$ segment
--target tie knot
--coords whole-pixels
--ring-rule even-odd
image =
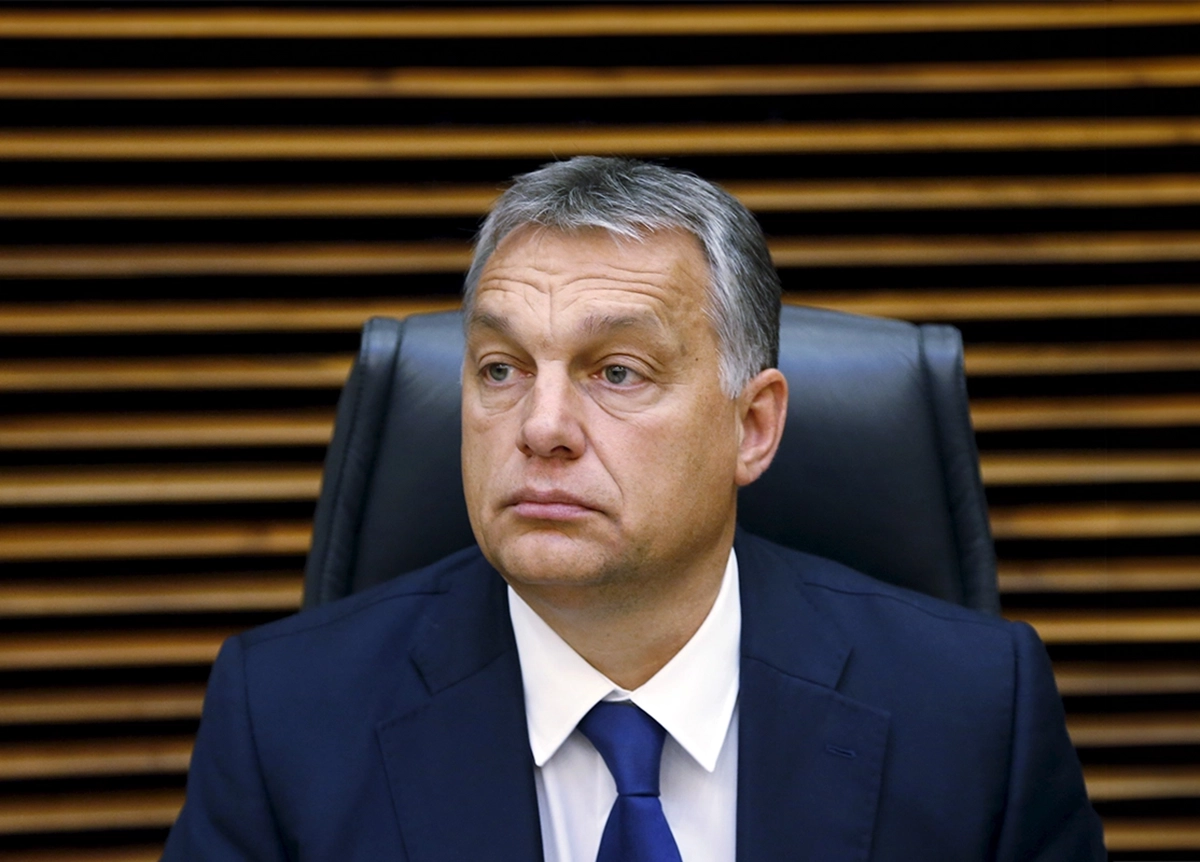
[[[661,757],[666,731],[650,716],[632,703],[601,701],[595,705],[579,723],[579,728],[601,755],[615,781],[619,796],[658,796]]]

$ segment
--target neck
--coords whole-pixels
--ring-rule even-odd
[[[592,589],[587,596],[563,596],[561,589],[551,592],[513,583],[514,590],[559,636],[590,664],[621,688],[632,690],[638,688],[662,669],[692,637],[707,617],[719,593],[729,555],[728,545],[723,554],[681,578],[651,578],[645,580],[662,587],[655,590],[640,588],[634,596],[618,590]]]

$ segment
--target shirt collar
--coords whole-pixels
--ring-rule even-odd
[[[631,700],[655,719],[698,764],[711,773],[715,767],[738,698],[741,612],[736,554],[731,550],[719,592],[711,611],[692,638],[657,674],[633,692],[622,689],[586,662],[509,587],[509,607],[521,665],[529,737],[534,761],[539,768],[552,757],[587,712],[600,700]]]

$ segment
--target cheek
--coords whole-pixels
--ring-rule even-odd
[[[633,492],[657,507],[664,498],[674,507],[679,507],[696,489],[704,487],[710,496],[712,488],[726,481],[732,484],[736,458],[736,444],[724,414],[717,409],[692,421],[679,421],[678,417],[653,418],[643,414],[631,419],[612,419],[592,424],[592,441],[600,460],[627,493]]]
[[[462,469],[464,489],[469,504],[473,503],[472,494],[485,489],[501,462],[501,449],[505,434],[501,417],[490,415],[476,406],[472,408],[464,404],[462,428]]]

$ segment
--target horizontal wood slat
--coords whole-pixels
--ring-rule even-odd
[[[967,374],[980,376],[1021,375],[1102,374],[1106,373],[1188,371],[1200,369],[1200,342],[1144,343],[1140,342],[1076,344],[1063,342],[1058,344],[977,344],[966,347],[964,357]]]
[[[25,743],[0,743],[0,780],[22,780],[123,775],[136,775],[186,772],[192,751],[192,737],[152,737],[137,739],[62,740],[47,744]]]
[[[308,551],[311,527],[308,521],[257,521],[222,523],[173,522],[126,524],[120,523],[49,525],[0,525],[0,561],[64,560],[175,557],[299,555]]]
[[[1188,765],[1184,766],[1088,766],[1083,770],[1089,795],[1093,801],[1106,801],[1163,798],[1178,798],[1200,795],[1200,767]]]
[[[1200,63],[1193,57],[1078,60],[841,66],[634,67],[598,68],[549,67],[340,69],[335,68],[92,71],[86,76],[67,70],[0,71],[0,99],[193,99],[282,98],[515,98],[708,96],[835,93],[920,92],[1175,87],[1200,85]]]
[[[0,131],[0,160],[199,160],[555,158],[592,153],[615,153],[646,158],[674,155],[724,155],[1003,150],[1041,150],[1192,146],[1200,143],[1200,118],[1183,117],[1034,119],[698,125],[485,127],[365,127],[349,129],[315,127],[261,128],[137,128],[80,130],[12,129]]]
[[[1054,670],[1059,692],[1065,696],[1147,695],[1200,693],[1200,663],[1172,662],[1093,662],[1076,660],[1055,663]]]
[[[991,510],[991,527],[995,539],[1093,539],[1200,535],[1200,503],[1152,503],[1029,505],[993,506]]]
[[[1192,2],[1142,2],[1134,4],[1055,3],[979,3],[790,7],[747,4],[743,6],[689,5],[661,8],[642,6],[633,13],[621,6],[535,9],[411,9],[405,10],[249,9],[107,10],[103,12],[65,10],[7,11],[0,17],[0,38],[108,39],[327,38],[542,38],[592,36],[663,36],[882,33],[1159,26],[1200,23],[1200,9]]]
[[[199,630],[90,632],[64,632],[52,634],[0,634],[0,670],[20,671],[83,668],[128,667],[154,667],[209,664],[214,660],[222,642],[239,631],[236,627]]]
[[[1139,714],[1097,714],[1068,716],[1068,728],[1073,744],[1082,747],[1109,747],[1200,744],[1200,713],[1190,712],[1167,712]]]
[[[46,335],[206,332],[295,332],[356,331],[371,316],[403,318],[413,314],[457,309],[461,303],[455,298],[392,298],[388,299],[280,301],[178,302],[96,303],[92,302],[41,304],[14,303],[0,308],[0,334]]]
[[[1134,428],[1200,425],[1200,395],[1177,395],[1154,396],[1137,396],[1034,398],[999,398],[977,399],[971,402],[971,416],[976,431],[1004,431],[1036,429],[1130,427]]]
[[[82,792],[23,796],[0,798],[0,834],[16,834],[59,831],[66,832],[87,830],[164,828],[173,823],[183,803],[184,790],[112,791],[93,793]]]
[[[1031,624],[1046,644],[1095,643],[1163,643],[1200,641],[1200,617],[1185,610],[1088,610],[1071,609],[1060,611],[1056,610],[1014,611],[1014,616]]]
[[[1083,263],[1193,260],[1200,259],[1200,232],[1115,232],[1109,233],[971,235],[920,236],[824,237],[817,239],[777,238],[769,244],[777,267],[978,265],[987,264]]]
[[[338,388],[344,383],[351,367],[352,357],[346,355],[312,356],[212,357],[94,360],[15,360],[0,367],[0,392],[184,389],[255,389],[259,388],[304,389]]]
[[[1200,845],[1200,818],[1157,818],[1139,819],[1120,817],[1107,817],[1104,822],[1105,845],[1110,852],[1149,851],[1186,851]]]
[[[196,447],[325,446],[330,440],[334,418],[332,410],[293,410],[268,413],[180,414],[79,414],[67,415],[0,417],[0,450],[73,449],[118,449]]]
[[[969,178],[840,180],[836,181],[782,181],[770,183],[731,182],[722,184],[750,208],[758,212],[846,210],[888,210],[956,208],[965,209],[990,208],[1165,206],[1195,204],[1200,196],[1200,177],[1188,174],[1145,174],[1126,176],[977,177]],[[5,204],[0,197],[0,213]]]
[[[25,506],[59,506],[190,502],[315,500],[320,484],[320,466],[292,466],[280,464],[231,467],[197,466],[149,466],[109,468],[72,467],[68,468],[0,470],[0,507]]]
[[[990,486],[1121,483],[1142,482],[1200,482],[1200,451],[1179,451],[1161,450],[1150,452],[1102,451],[1096,452],[989,452],[981,455],[981,470],[985,484]],[[0,473],[0,501],[3,501],[4,474]]]
[[[105,576],[90,578],[85,582],[31,581],[12,580],[0,583],[0,617],[80,616],[118,614],[197,612],[296,611],[300,605],[302,577],[298,572],[292,577],[252,573],[165,575],[152,579]]]
[[[302,218],[408,216],[482,216],[500,193],[495,186],[386,186],[268,187],[261,186],[204,188],[190,187],[111,188],[99,187],[14,187],[0,189],[0,216],[12,218]],[[761,212],[967,208],[1116,207],[1177,206],[1200,204],[1200,177],[1187,173],[1102,177],[987,177],[930,179],[888,179],[824,181],[726,182],[721,184],[753,210]]]
[[[462,273],[470,263],[471,248],[464,242],[430,241],[398,243],[372,242],[236,244],[11,247],[0,250],[0,278],[120,278],[216,275],[320,275]],[[1200,261],[1200,231],[1057,234],[955,235],[924,236],[826,237],[818,239],[777,238],[768,244],[777,267],[902,266],[1169,261]]]
[[[133,722],[190,719],[199,719],[205,691],[204,684],[176,684],[97,687],[69,689],[41,689],[0,692],[0,725],[99,722]]]
[[[255,186],[206,188],[188,187],[119,188],[92,187],[52,188],[21,187],[0,189],[0,216],[16,218],[246,218],[277,217],[482,216],[501,191],[495,186],[457,186],[449,187],[364,186],[294,187],[273,187]],[[1166,190],[1156,194],[1187,199],[1187,180],[1182,181],[1183,192]],[[1150,190],[1146,193],[1153,197],[1157,192]]]
[[[1133,317],[1200,313],[1200,287],[1140,285],[1127,287],[1110,287],[1019,289],[1002,288],[963,290],[916,290],[833,292],[824,291],[800,294],[785,294],[785,302],[831,308],[848,312],[923,321],[1015,320],[1128,316]],[[0,314],[0,328],[5,324]]]
[[[1083,592],[1185,590],[1200,590],[1200,557],[1115,557],[1111,558],[1072,560],[1004,560],[998,563],[1000,590],[1007,593],[1078,593]]]
[[[162,854],[162,844],[153,845],[128,845],[117,847],[71,847],[67,849],[53,849],[21,850],[14,853],[0,850],[0,862],[158,862]]]
[[[0,278],[130,278],[160,276],[233,275],[320,275],[450,273],[465,271],[470,262],[470,250],[466,243],[438,242],[415,242],[407,243],[284,243],[265,245],[231,245],[97,246],[14,248],[0,250]]]

